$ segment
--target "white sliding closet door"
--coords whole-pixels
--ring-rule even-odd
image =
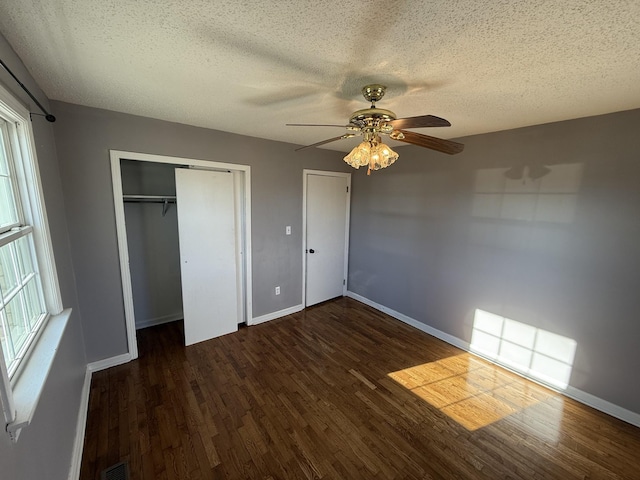
[[[239,319],[238,305],[234,182],[232,173],[201,170],[176,169],[176,189],[184,318],[185,344],[189,345],[237,331]]]

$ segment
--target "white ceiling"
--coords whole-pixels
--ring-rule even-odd
[[[0,4],[0,29],[49,98],[74,103],[281,141],[307,145],[345,132],[331,127],[285,127],[285,123],[347,124],[351,111],[369,106],[359,94],[362,86],[373,81],[389,85],[386,97],[377,105],[402,117],[431,114],[449,119],[453,127],[415,130],[437,137],[450,138],[631,109],[640,107],[640,0],[494,0],[404,1],[304,0],[222,1],[200,0],[3,0]],[[347,151],[358,142],[357,138],[328,144],[324,147]]]

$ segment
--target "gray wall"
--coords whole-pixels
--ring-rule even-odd
[[[638,313],[640,309],[640,161],[640,110],[619,113],[463,138],[466,148],[461,155],[450,157],[411,146],[398,149],[400,158],[392,167],[365,177],[354,174],[351,218],[349,290],[463,340],[470,342],[474,312],[477,307],[575,340],[578,346],[569,385],[640,414],[640,382],[635,381],[640,360]],[[505,169],[526,165],[535,169],[547,164],[553,170],[539,180],[506,180]]]
[[[164,205],[157,203],[124,202],[124,206],[130,267],[136,326],[147,326],[170,317],[176,319],[182,317],[182,293],[179,251],[177,212],[175,203],[170,205],[163,216]],[[178,165],[122,160],[121,165],[121,174],[124,194],[135,195],[175,195],[175,169]]]
[[[73,308],[73,313],[62,339],[32,422],[22,433],[17,444],[12,444],[6,434],[0,434],[0,469],[2,478],[21,480],[58,479],[67,478],[69,471],[86,365],[73,268],[69,246],[64,203],[52,125],[37,115],[32,123],[56,263],[64,306]],[[48,107],[47,100],[4,38],[0,34],[0,57],[43,104]],[[0,69],[0,82],[22,100],[32,113],[40,111],[4,70]]]
[[[111,149],[251,165],[252,226],[253,316],[259,316],[300,304],[302,293],[302,168],[348,171],[349,167],[342,161],[342,155],[336,152],[314,149],[296,153],[293,145],[254,138],[59,102],[51,102],[58,119],[55,131],[64,192],[67,203],[67,215],[88,359],[94,361],[125,353],[127,349],[122,290],[118,258],[109,155]],[[286,225],[292,225],[292,235],[285,236]],[[281,285],[281,295],[275,296],[274,287]]]

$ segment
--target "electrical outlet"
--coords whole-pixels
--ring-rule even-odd
[[[275,289],[275,295],[280,295],[280,286],[276,286]]]
[[[291,226],[286,226],[286,235],[291,235]]]

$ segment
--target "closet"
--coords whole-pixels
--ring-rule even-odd
[[[135,330],[173,321],[184,321],[185,344],[188,345],[236,331],[238,324],[245,321],[244,237],[242,179],[244,173],[215,168],[199,169],[186,165],[119,158],[114,173],[114,193],[116,173],[120,175],[123,221],[117,228],[126,231],[126,250],[120,245],[121,259],[128,256],[128,276],[123,274],[123,289],[126,304],[128,278],[134,311],[127,314],[128,331],[131,336],[130,317],[135,317]],[[120,242],[123,236],[119,231]]]
[[[136,329],[183,319],[182,291],[176,202],[175,169],[178,165],[128,160],[121,160],[121,175],[131,282],[134,305]]]

